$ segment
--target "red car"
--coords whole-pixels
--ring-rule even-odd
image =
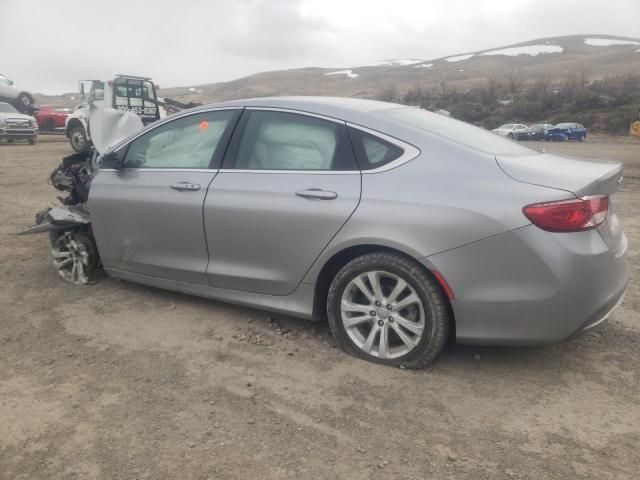
[[[39,128],[41,132],[50,132],[58,130],[64,131],[66,117],[70,115],[73,109],[49,105],[45,105],[40,107],[39,111],[35,115]]]

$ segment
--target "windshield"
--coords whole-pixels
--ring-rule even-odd
[[[511,129],[515,127],[515,125],[513,124],[506,124],[501,126],[500,125],[499,129]]]
[[[9,113],[17,113],[17,111],[14,107],[9,104],[5,103],[0,103],[0,112]]]
[[[458,120],[440,115],[418,108],[399,108],[380,111],[380,114],[416,128],[488,154],[499,156],[528,156],[539,153],[504,138],[489,131]]]
[[[559,123],[561,124],[557,124],[554,128],[570,128],[574,125],[570,123]]]

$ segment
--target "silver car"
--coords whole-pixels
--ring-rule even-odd
[[[388,365],[422,367],[434,359],[450,337],[468,344],[543,344],[560,341],[603,322],[621,300],[628,280],[627,241],[610,200],[622,178],[621,164],[576,160],[539,153],[469,124],[412,107],[358,99],[293,97],[242,100],[199,107],[154,123],[104,154],[97,174],[92,176],[87,202],[76,207],[81,220],[53,233],[54,261],[63,276],[75,281],[100,264],[112,276],[165,289],[241,304],[308,319],[327,319],[342,349],[359,357]]]
[[[0,101],[4,101],[11,104],[22,113],[31,114],[34,106],[34,100],[31,94],[14,86],[14,82],[1,73],[0,75]]]

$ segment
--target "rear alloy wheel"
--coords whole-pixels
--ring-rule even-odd
[[[338,272],[331,285],[328,296],[327,309],[330,327],[337,341],[346,352],[367,360],[388,365],[412,368],[422,368],[432,361],[444,347],[448,336],[450,317],[448,304],[442,289],[435,279],[420,265],[398,254],[378,252],[364,255],[351,261]]]
[[[52,254],[54,266],[61,277],[66,281],[73,284],[86,284],[90,283],[93,274],[99,264],[97,249],[93,240],[89,234],[82,232],[67,232],[52,240]]]

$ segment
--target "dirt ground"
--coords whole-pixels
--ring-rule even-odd
[[[595,137],[582,144],[536,144],[554,152],[618,160],[626,165],[625,182],[613,202],[630,238],[631,281],[624,304],[600,330],[557,346],[541,348],[493,348],[450,345],[432,367],[420,372],[386,368],[349,357],[335,348],[326,325],[270,316],[264,312],[162,291],[104,277],[95,285],[81,287],[65,284],[52,269],[46,236],[12,237],[7,235],[32,221],[35,212],[55,200],[55,191],[46,183],[47,175],[70,150],[63,138],[43,138],[37,146],[0,143],[0,479],[368,479],[374,477],[389,479],[637,479],[640,468],[640,194],[640,141]]]

